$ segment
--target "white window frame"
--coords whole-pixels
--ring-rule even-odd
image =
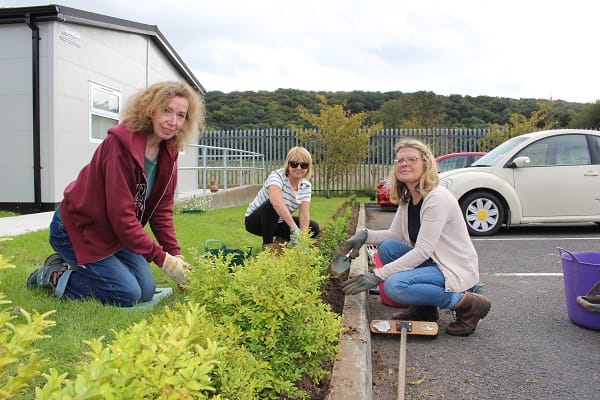
[[[115,125],[119,122],[122,103],[122,95],[120,90],[93,81],[89,81],[89,140],[93,143],[101,143],[107,134],[106,129],[103,129],[102,132],[94,132],[93,116],[96,116],[111,119],[115,121]]]

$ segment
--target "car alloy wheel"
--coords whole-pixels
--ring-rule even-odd
[[[493,235],[500,229],[504,221],[504,208],[498,197],[491,193],[480,191],[467,195],[461,202],[461,207],[468,230],[471,235],[476,236]]]

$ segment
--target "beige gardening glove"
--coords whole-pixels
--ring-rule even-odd
[[[174,256],[168,253],[167,252],[162,267],[162,269],[173,281],[179,285],[185,285],[189,283],[189,282],[185,275],[186,271],[192,271],[193,267],[188,263],[184,259],[182,255]]]

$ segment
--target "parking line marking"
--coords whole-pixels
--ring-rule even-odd
[[[540,277],[559,276],[563,276],[563,273],[494,273],[493,276],[517,276],[536,277]]]

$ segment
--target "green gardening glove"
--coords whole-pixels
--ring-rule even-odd
[[[354,259],[359,255],[359,251],[361,247],[365,244],[368,235],[366,229],[365,229],[358,232],[350,238],[345,242],[344,247],[343,253],[345,254],[352,250],[351,255],[350,253],[349,258]]]
[[[297,227],[291,231],[290,238],[290,242],[293,246],[297,246],[299,243],[299,238],[301,234],[301,232],[299,228]]]
[[[376,287],[383,280],[371,272],[358,275],[351,278],[341,284],[342,291],[347,295],[351,295],[360,293]]]

